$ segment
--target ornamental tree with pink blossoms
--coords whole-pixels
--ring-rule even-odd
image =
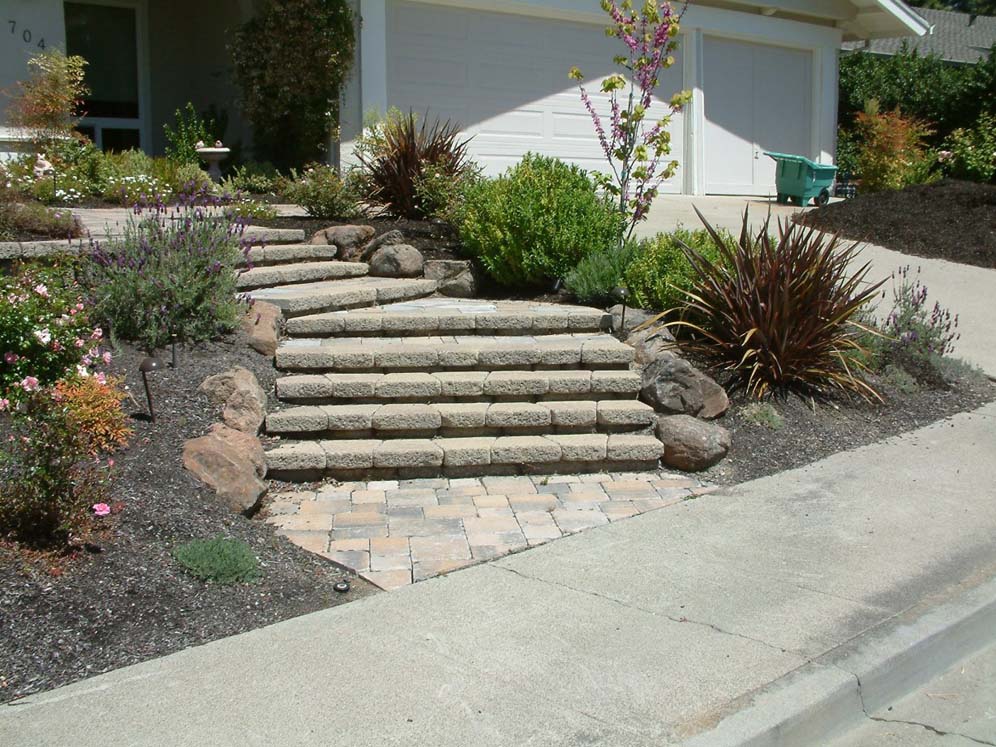
[[[602,8],[611,16],[613,24],[606,29],[606,34],[617,38],[625,45],[627,53],[614,57],[614,62],[626,70],[626,74],[616,73],[602,80],[601,92],[609,96],[610,112],[605,123],[583,83],[583,73],[575,66],[569,75],[579,82],[582,100],[592,119],[596,133],[610,168],[610,173],[598,173],[593,176],[602,188],[617,200],[619,210],[627,218],[619,243],[630,238],[637,223],[645,219],[662,182],[673,176],[679,166],[677,161],[667,159],[671,149],[669,126],[672,116],[690,100],[689,91],[674,94],[659,117],[651,114],[660,73],[675,63],[672,53],[676,47],[680,16],[668,1],[645,0],[640,10],[635,10],[631,1],[601,0]]]

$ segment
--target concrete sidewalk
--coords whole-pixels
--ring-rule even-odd
[[[934,594],[996,575],[996,405],[990,405],[897,438],[569,538],[488,564],[120,670],[0,708],[0,743],[7,745],[101,744],[569,745],[580,744],[632,745],[677,743],[709,729],[750,702],[754,693],[802,667],[813,667],[875,626],[887,624]]]

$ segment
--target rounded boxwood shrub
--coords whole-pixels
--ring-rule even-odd
[[[624,277],[632,306],[663,311],[680,306],[688,299],[683,292],[691,289],[696,275],[682,247],[683,243],[714,264],[720,261],[720,253],[708,232],[702,229],[693,231],[682,228],[678,228],[670,233],[661,233],[642,242],[639,250],[626,269]]]
[[[460,237],[465,251],[478,259],[490,276],[502,285],[541,285],[566,276],[584,257],[595,251],[602,251],[616,244],[622,228],[622,217],[596,190],[595,185],[584,170],[556,159],[527,153],[521,162],[496,179],[480,181],[469,186],[458,217]]]

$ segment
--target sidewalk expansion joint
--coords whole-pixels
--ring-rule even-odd
[[[768,649],[782,653],[792,653],[810,659],[802,652],[781,647],[757,638],[725,630],[711,623],[691,619],[683,616],[677,617],[658,611],[638,606],[618,599],[585,589],[574,587],[567,584],[529,575],[517,570],[500,565],[492,565],[503,570],[528,580],[536,581],[606,601],[622,607],[626,609],[630,609],[657,617],[662,617],[672,622],[680,624],[688,624],[706,628],[723,635],[737,638],[761,645]]]

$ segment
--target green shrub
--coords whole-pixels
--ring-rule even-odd
[[[313,217],[334,220],[348,219],[357,215],[360,211],[359,199],[353,186],[348,180],[343,180],[334,167],[324,164],[312,164],[300,175],[292,169],[290,178],[283,187],[282,194],[285,199],[304,208],[309,215]]]
[[[662,311],[679,306],[686,300],[685,291],[690,290],[697,276],[682,246],[688,245],[709,262],[716,263],[721,261],[721,255],[709,232],[702,229],[691,231],[680,227],[671,233],[661,233],[651,239],[641,242],[639,250],[625,271],[625,283],[630,295],[630,304],[638,307]],[[720,233],[726,241],[733,238],[726,232],[721,229]]]
[[[250,547],[241,540],[225,538],[220,536],[209,539],[193,540],[176,547],[173,552],[175,559],[187,572],[204,581],[225,585],[250,582],[260,578],[259,564]]]
[[[208,118],[200,116],[196,111],[192,103],[188,102],[183,109],[177,109],[174,114],[175,126],[171,127],[165,123],[163,127],[167,142],[165,151],[168,158],[179,163],[190,164],[199,164],[199,157],[196,151],[198,142],[209,146],[214,144],[212,133],[215,128],[215,123]]]
[[[979,182],[996,182],[996,115],[983,114],[972,127],[956,129],[945,141],[942,167],[947,174],[955,178]]]
[[[839,239],[790,222],[780,224],[777,239],[769,235],[767,219],[757,235],[751,235],[746,212],[741,237],[737,242],[721,236],[699,215],[720,251],[721,262],[712,262],[689,247],[685,249],[696,276],[692,291],[677,321],[667,322],[668,327],[688,330],[694,337],[686,346],[731,374],[734,381],[759,398],[777,391],[825,392],[833,389],[860,394],[868,399],[879,395],[857,373],[861,329],[852,321],[883,284],[866,284],[867,265],[851,275],[848,269],[858,250],[856,245],[842,247]]]
[[[222,184],[225,190],[231,192],[243,192],[251,194],[267,194],[274,193],[277,189],[280,178],[279,173],[273,165],[267,162],[261,163],[249,162],[242,165],[234,167]]]
[[[395,215],[416,219],[431,217],[433,210],[446,206],[447,198],[438,194],[439,181],[447,178],[458,183],[472,167],[467,154],[468,140],[459,140],[459,128],[454,124],[436,119],[431,124],[426,120],[419,124],[413,111],[405,115],[392,109],[385,118],[366,127],[355,152],[361,165],[360,184],[365,197],[373,203],[384,206]],[[423,204],[423,196],[429,199]]]
[[[890,112],[881,112],[873,101],[867,111],[858,115],[856,121],[856,133],[859,142],[856,155],[856,167],[861,179],[861,190],[869,192],[900,189],[915,184],[925,183],[933,179],[932,171],[937,158],[926,148],[925,139],[932,131],[926,124],[900,113],[898,109]]]
[[[52,208],[32,202],[26,203],[0,200],[0,240],[5,241],[21,236],[28,235],[32,237],[48,239],[60,239],[75,238],[82,235],[82,226],[69,210]]]
[[[477,182],[481,177],[478,169],[470,164],[455,175],[433,164],[424,166],[421,174],[415,179],[415,188],[421,211],[428,217],[440,219],[452,224],[456,215],[458,215],[463,198],[469,186]]]
[[[610,203],[600,195],[584,170],[556,159],[527,153],[518,164],[496,179],[483,180],[468,187],[458,218],[458,229],[465,252],[478,259],[486,271],[499,283],[509,286],[537,286],[565,277],[586,256],[595,251],[603,251],[617,244],[623,219]]]
[[[0,276],[0,399],[16,401],[23,399],[33,392],[77,372],[77,366],[89,367],[99,359],[102,330],[94,327],[80,288],[75,287],[66,269],[57,268],[44,271],[28,269],[11,276]]]
[[[90,507],[106,500],[108,468],[97,453],[89,433],[80,428],[69,407],[49,390],[34,392],[24,409],[5,414],[0,411],[0,417],[7,420],[3,428],[10,438],[0,440],[0,535],[13,534],[19,541],[48,543],[67,540],[85,526]]]
[[[606,305],[619,301],[614,294],[617,289],[625,286],[625,271],[639,251],[639,245],[633,241],[629,241],[621,248],[612,247],[602,250],[593,252],[580,260],[575,268],[568,273],[565,279],[565,287],[579,302]],[[632,299],[626,301],[632,305]]]
[[[174,338],[187,342],[206,341],[234,329],[244,304],[237,296],[236,274],[242,254],[239,242],[244,225],[227,218],[208,215],[204,209],[206,202],[195,197],[169,216],[162,210],[129,219],[122,239],[104,246],[92,245],[83,265],[82,275],[94,306],[94,313],[117,338],[135,341],[150,352],[167,344]]]
[[[882,333],[886,336],[886,359],[891,360],[908,360],[931,361],[953,352],[955,342],[960,336],[957,330],[959,318],[936,302],[932,307],[928,305],[926,288],[920,279],[920,268],[913,273],[908,265],[899,269],[892,277],[892,307],[881,328]]]

